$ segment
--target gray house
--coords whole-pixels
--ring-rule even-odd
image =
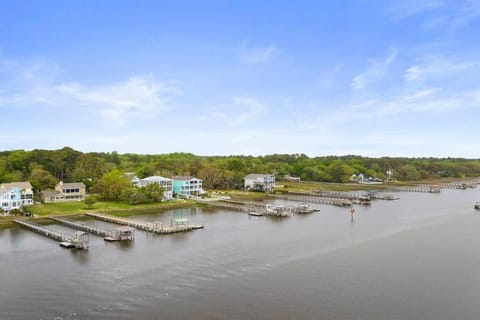
[[[275,176],[270,174],[250,174],[244,177],[244,186],[245,190],[259,191],[268,192],[272,192],[275,185]]]

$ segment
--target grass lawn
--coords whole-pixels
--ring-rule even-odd
[[[60,215],[75,215],[82,214],[86,212],[102,212],[113,213],[116,215],[128,215],[138,213],[144,213],[156,211],[158,209],[165,209],[191,206],[195,204],[195,201],[189,200],[176,200],[174,201],[168,201],[159,203],[147,204],[131,205],[126,203],[112,202],[98,202],[94,204],[92,208],[89,209],[83,202],[61,203],[52,203],[29,206],[28,208],[35,216],[42,217]]]
[[[246,201],[262,201],[262,200],[266,199],[267,195],[265,193],[259,192],[251,192],[239,190],[233,190],[229,189],[231,190],[214,190],[214,192],[216,192],[221,196],[230,196],[232,199]]]

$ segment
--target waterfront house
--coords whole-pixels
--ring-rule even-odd
[[[189,197],[193,195],[199,195],[204,193],[202,186],[202,180],[191,176],[173,176],[173,191],[175,195]]]
[[[42,191],[41,195],[43,202],[48,203],[62,202],[66,202],[83,201],[86,195],[86,187],[83,182],[65,183],[61,181],[55,186],[55,190],[48,190]]]
[[[283,175],[282,178],[283,180],[288,181],[299,181],[302,179],[299,177],[288,175]]]
[[[273,191],[275,184],[275,176],[270,174],[250,174],[244,177],[244,186],[245,190],[259,191],[266,192],[273,192]]]
[[[21,208],[22,206],[33,205],[33,190],[32,185],[28,182],[12,182],[10,183],[4,183],[0,184],[0,206],[1,208],[0,213],[4,215],[8,215],[11,210]]]
[[[362,184],[381,184],[382,182],[382,180],[376,177],[370,177],[365,175],[361,173],[357,174],[359,175],[354,174],[350,177],[350,181],[355,182]]]
[[[158,184],[164,189],[163,196],[166,199],[172,199],[173,197],[173,181],[172,179],[160,176],[153,176],[147,177],[143,179],[140,179],[136,176],[131,179],[132,184],[136,185],[138,187],[144,187],[151,184],[156,183]]]

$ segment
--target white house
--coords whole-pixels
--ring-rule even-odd
[[[272,192],[275,185],[275,176],[270,174],[250,174],[244,177],[244,186],[245,190],[251,190],[267,192]]]
[[[10,183],[4,183],[0,184],[0,205],[1,209],[0,213],[4,215],[8,215],[12,209],[19,209],[20,207],[33,204],[33,188],[29,182],[14,182]]]
[[[156,183],[163,187],[164,191],[163,195],[165,199],[172,199],[173,197],[173,180],[165,177],[159,176],[152,176],[141,179],[135,176],[131,181],[132,183],[138,187],[144,187],[150,184]]]

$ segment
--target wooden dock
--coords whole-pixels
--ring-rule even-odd
[[[292,195],[286,194],[288,195],[268,195],[271,197],[278,199],[290,201],[295,201],[307,203],[313,203],[331,205],[339,206],[344,207],[349,207],[353,205],[353,201],[348,199],[332,198],[319,197],[307,195],[296,195],[290,194]]]
[[[263,203],[255,202],[248,202],[231,200],[213,201],[203,201],[199,200],[198,202],[204,204],[214,207],[219,208],[245,212],[252,216],[266,216],[287,217],[291,216],[294,211],[295,207],[279,206],[272,204]]]
[[[159,234],[169,234],[181,232],[186,232],[204,228],[204,225],[195,225],[189,223],[188,219],[183,219],[177,223],[173,223],[166,226],[162,223],[157,222],[155,223],[142,222],[129,219],[115,217],[103,214],[91,213],[86,213],[85,215],[92,217],[96,219],[116,224],[128,226],[134,228],[148,232]]]
[[[287,195],[297,195],[308,196],[321,197],[333,199],[351,200],[354,202],[369,202],[371,199],[368,193],[354,192],[350,192],[328,191],[315,191],[313,192],[288,192]]]
[[[437,185],[417,185],[413,186],[407,186],[389,187],[385,189],[385,191],[392,192],[409,192],[430,193],[439,193],[441,192],[441,188]]]
[[[236,211],[240,211],[250,213],[250,212],[254,212],[265,209],[265,204],[262,205],[261,208],[256,204],[257,205],[247,205],[239,203],[241,202],[229,201],[231,202],[223,201],[206,201],[198,200],[198,203],[204,204],[212,207],[224,209],[228,209]]]
[[[72,247],[78,249],[88,249],[89,241],[88,234],[83,232],[78,232],[73,235],[69,235],[61,232],[51,230],[31,221],[25,220],[15,219],[14,222],[42,235],[50,238],[60,242],[61,245],[67,247]]]
[[[437,185],[442,189],[456,189],[465,190],[469,188],[477,188],[478,184],[478,181],[465,181],[465,182],[445,183]]]
[[[120,228],[113,230],[107,230],[85,224],[78,222],[59,217],[50,217],[50,219],[72,228],[103,237],[109,241],[134,240],[134,228],[130,228],[130,230],[124,230]]]

